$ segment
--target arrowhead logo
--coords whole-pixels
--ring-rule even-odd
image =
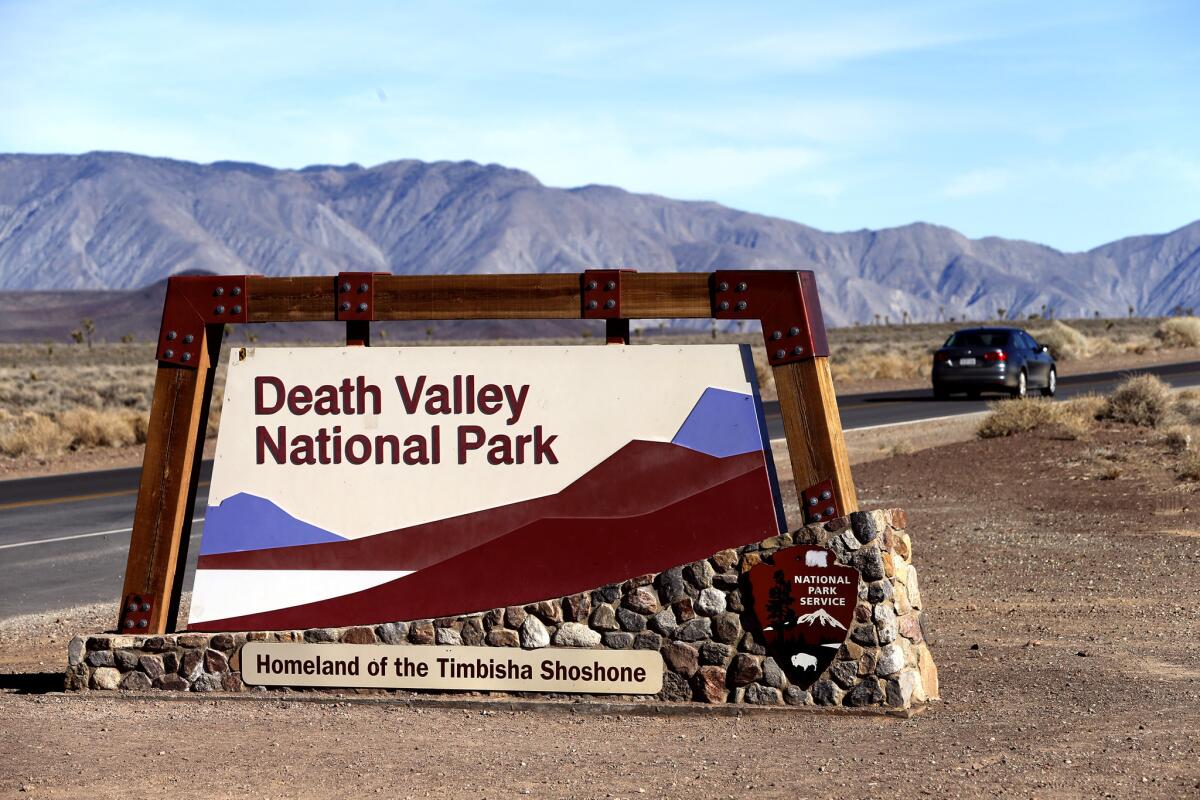
[[[748,574],[754,610],[768,649],[792,682],[803,689],[809,687],[829,665],[847,636],[857,602],[859,574],[854,568],[834,563],[832,553],[821,547],[802,545],[778,550],[770,563],[765,561],[752,568]]]

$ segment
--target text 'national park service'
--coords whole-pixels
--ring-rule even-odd
[[[256,464],[305,465],[353,464],[432,465],[448,462],[462,465],[478,460],[493,465],[558,464],[553,448],[557,434],[547,434],[542,425],[520,425],[531,385],[479,383],[474,375],[455,375],[449,383],[432,382],[427,375],[395,377],[395,393],[386,393],[361,376],[318,386],[295,384],[289,386],[278,377],[264,375],[254,378],[255,416],[269,416],[285,411],[294,417],[380,415],[385,401],[399,404],[407,415],[479,416],[482,424],[463,424],[445,428],[436,423],[420,430],[344,435],[340,425],[321,426],[315,433],[290,433],[286,424],[256,426]]]

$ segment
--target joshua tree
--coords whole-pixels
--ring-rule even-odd
[[[94,320],[85,317],[81,322],[81,328],[72,331],[70,335],[73,341],[78,344],[86,342],[89,350],[92,348],[92,341],[95,330]]]
[[[907,325],[909,321],[909,314],[906,310],[902,312],[902,316],[903,324]]]
[[[874,324],[878,326],[880,324],[881,316],[879,313],[875,313],[874,316]]]
[[[1129,305],[1128,308],[1128,316],[1132,318],[1134,315],[1135,309],[1133,305]]]
[[[997,319],[1002,320],[1006,318],[1007,309],[1001,307],[996,309]]]
[[[944,320],[944,306],[940,305],[938,307],[938,317],[939,321]]]

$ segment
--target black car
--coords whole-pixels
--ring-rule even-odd
[[[1016,397],[1025,397],[1030,390],[1038,389],[1043,396],[1054,396],[1056,389],[1056,365],[1047,347],[1040,345],[1025,331],[1013,328],[982,327],[957,331],[934,353],[932,379],[934,396],[941,399],[957,392],[975,396],[984,391],[1006,392]]]

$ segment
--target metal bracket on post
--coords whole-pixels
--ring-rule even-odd
[[[157,359],[163,362],[194,369],[199,359],[199,348],[203,341],[203,330],[206,324],[246,323],[248,318],[247,275],[228,276],[179,276],[169,278],[158,342]]]
[[[614,269],[612,270],[586,270],[581,277],[581,316],[586,319],[606,319],[606,343],[611,344],[629,344],[629,321],[621,316],[621,300],[622,274],[637,272],[629,269]]]
[[[712,273],[710,289],[713,317],[719,319],[756,320],[761,322],[769,364],[773,366],[830,355],[813,271],[786,272],[743,270],[725,270]]]
[[[806,523],[826,522],[841,516],[841,509],[831,480],[827,479],[806,489],[801,492],[801,503]]]
[[[389,273],[342,272],[337,275],[335,296],[336,300],[335,319],[346,322],[346,333],[347,345],[369,346],[370,330],[370,322],[375,320],[375,303],[374,280],[377,275],[385,275]]]
[[[119,623],[119,633],[135,633],[147,631],[153,606],[153,597],[130,593],[124,598]]]

